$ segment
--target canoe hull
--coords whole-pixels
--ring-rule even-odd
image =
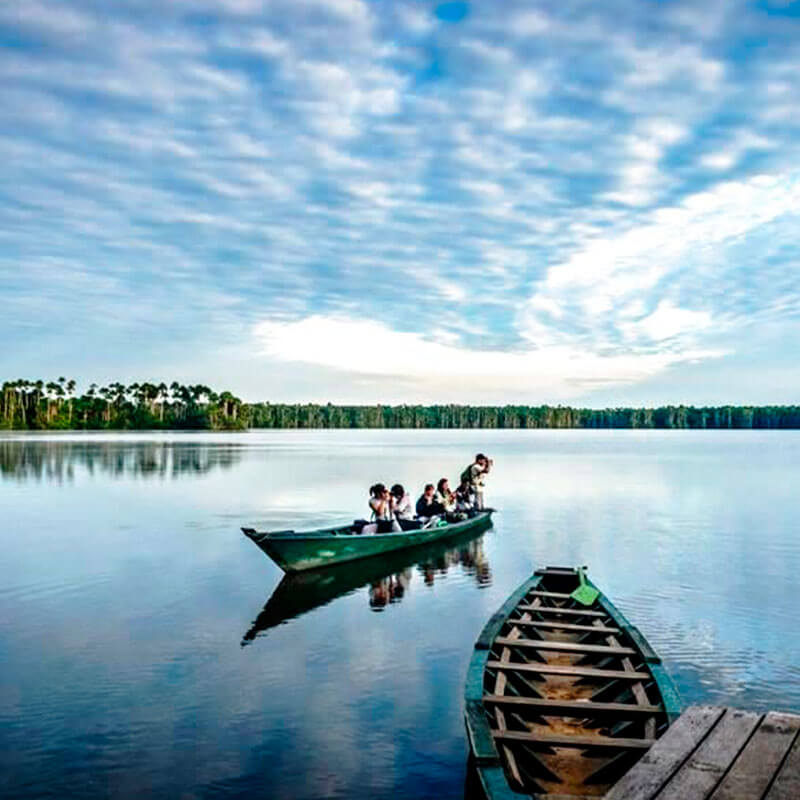
[[[298,572],[365,558],[369,558],[400,550],[428,544],[470,532],[478,532],[491,526],[491,511],[483,511],[470,519],[440,527],[397,533],[357,535],[343,532],[281,533],[274,534],[247,529],[242,530],[251,540],[287,573]]]
[[[641,634],[601,592],[593,605],[584,607],[568,598],[579,580],[570,568],[547,568],[538,572],[515,591],[487,623],[475,644],[465,688],[465,720],[469,742],[471,770],[487,800],[513,800],[522,794],[540,800],[601,796],[605,790],[599,784],[612,785],[679,716],[681,708],[677,691],[656,654]],[[553,592],[553,581],[567,583]]]

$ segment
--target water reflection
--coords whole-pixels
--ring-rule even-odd
[[[59,483],[72,481],[80,471],[90,475],[101,473],[112,478],[129,477],[160,480],[173,479],[185,474],[196,476],[207,473],[217,468],[228,469],[241,461],[241,448],[228,444],[162,441],[120,442],[97,440],[32,440],[0,440],[0,478],[23,482],[32,480]]]
[[[433,585],[437,575],[442,577],[452,567],[460,566],[465,573],[472,576],[479,588],[491,585],[491,570],[484,548],[484,531],[469,531],[460,537],[382,556],[312,571],[285,575],[272,594],[251,627],[244,635],[241,643],[244,647],[266,630],[289,621],[364,586],[368,586],[368,606],[374,611],[382,611],[387,605],[400,602],[409,590],[415,569],[426,585]]]

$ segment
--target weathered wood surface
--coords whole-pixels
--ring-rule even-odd
[[[606,612],[593,610],[542,606],[538,606],[527,604],[521,604],[516,609],[520,611],[534,611],[540,614],[546,614],[575,616],[605,618],[609,616]]]
[[[652,677],[646,672],[631,672],[624,670],[615,670],[565,665],[508,662],[489,660],[486,664],[487,668],[526,673],[535,673],[543,675],[560,675],[591,679],[595,678],[603,681],[610,680],[625,680],[638,681],[647,680]]]
[[[503,744],[502,749],[509,770],[513,779],[520,787],[524,784],[513,751]],[[499,670],[495,681],[495,694],[503,697],[507,684],[507,676],[505,672]],[[495,718],[499,730],[504,731],[507,727],[505,716],[502,709],[498,707],[495,711]],[[502,652],[500,661],[507,664],[510,660],[511,652],[507,647]],[[515,626],[509,634],[509,640],[515,640],[521,636],[521,630]],[[524,613],[520,621],[530,620],[529,614]],[[538,606],[542,600],[536,599],[533,606]]]
[[[528,596],[564,600],[570,600],[572,596],[568,593],[553,592],[547,591],[535,590],[530,592]]]
[[[517,741],[529,744],[534,744],[585,749],[597,748],[608,749],[633,749],[638,750],[647,749],[653,744],[653,740],[599,736],[580,736],[568,734],[554,734],[504,730],[504,731],[497,730],[492,733],[495,739],[503,741]]]
[[[643,706],[648,706],[648,697],[644,686],[642,682],[636,682],[632,684],[632,691],[638,705]],[[645,737],[649,739],[655,739],[656,735],[656,717],[649,718],[645,725]],[[630,658],[623,658],[621,662],[624,670],[630,672],[636,671]],[[619,640],[613,635],[607,635],[606,642],[613,647],[619,647]],[[603,626],[597,619],[592,624],[598,629]]]
[[[715,707],[691,707],[650,750],[606,795],[607,800],[800,800],[800,716],[775,712],[764,714]]]
[[[787,756],[773,784],[763,800],[797,800],[800,796],[800,735],[795,740],[791,751]]]
[[[557,641],[537,640],[524,638],[496,637],[494,644],[499,645],[544,650],[560,651],[578,654],[627,655],[636,655],[637,651],[632,648],[601,645],[589,645],[577,643]]]
[[[722,715],[723,709],[710,707],[692,707],[685,712],[630,771],[618,781],[606,796],[606,800],[651,800],[677,770],[691,752],[700,744]]]
[[[744,798],[760,798],[770,786],[786,755],[789,751],[800,729],[800,716],[770,712],[761,721],[758,727],[720,784],[711,796],[711,800],[740,800]]]
[[[699,797],[705,797],[713,790],[746,743],[760,721],[760,715],[756,713],[734,710],[726,713],[673,778],[658,795],[659,800],[681,800],[694,794]]]
[[[484,703],[503,706],[515,706],[532,709],[543,715],[549,715],[587,717],[598,715],[611,715],[619,719],[639,716],[643,714],[658,714],[664,710],[659,706],[647,705],[636,705],[628,703],[602,702],[593,702],[585,700],[564,700],[544,698],[523,697],[511,695],[486,694],[483,698]]]
[[[512,624],[524,627],[530,627],[538,629],[559,630],[563,630],[569,632],[585,632],[597,634],[621,634],[620,628],[612,627],[607,627],[600,625],[589,625],[561,622],[557,622],[530,620],[514,620]]]

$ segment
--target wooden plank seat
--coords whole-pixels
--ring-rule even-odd
[[[529,591],[528,597],[535,597],[555,599],[564,600],[568,600],[572,599],[569,593],[554,592],[538,590]]]
[[[621,718],[634,716],[658,714],[663,712],[663,707],[659,705],[644,705],[633,703],[597,702],[578,700],[571,700],[547,699],[506,695],[496,695],[486,694],[483,698],[484,703],[504,705],[531,709],[539,712],[543,715],[586,717],[611,714]]]
[[[566,608],[550,606],[536,606],[528,604],[520,604],[517,608],[518,611],[527,611],[545,614],[604,618],[609,616],[606,612],[587,609],[573,608]]]
[[[598,634],[602,634],[621,635],[620,629],[615,627],[599,626],[560,622],[555,622],[532,620],[509,620],[509,624],[517,626],[544,629],[561,630],[579,632],[586,632]]]
[[[650,673],[644,672],[561,665],[534,663],[503,662],[490,659],[485,666],[491,669],[532,673],[536,673],[544,675],[553,675],[570,676],[580,678],[596,678],[602,680],[616,680],[645,681],[651,679]]]
[[[539,650],[548,650],[579,654],[596,654],[626,656],[636,655],[637,651],[631,647],[603,645],[596,645],[568,642],[540,640],[504,637],[497,637],[493,643],[497,645],[518,647]]]
[[[508,742],[518,742],[530,745],[540,745],[550,747],[573,747],[581,749],[607,749],[612,748],[642,750],[647,750],[654,744],[654,740],[648,739],[638,739],[619,737],[593,736],[575,736],[567,734],[561,735],[557,734],[506,730],[500,731],[492,731],[493,737],[497,740]]]

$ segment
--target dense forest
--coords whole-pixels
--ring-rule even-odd
[[[56,430],[61,429],[187,429],[232,430],[248,428],[248,407],[227,390],[218,394],[205,385],[184,385],[177,383],[134,383],[128,386],[117,382],[103,387],[93,383],[82,395],[76,395],[76,381],[60,377],[57,381],[25,380],[5,381],[0,390],[0,429]]]
[[[733,406],[711,407],[669,406],[651,409],[637,408],[586,409],[561,406],[529,406],[401,405],[352,406],[305,404],[300,405],[259,403],[249,406],[251,427],[258,428],[576,428],[734,429],[739,428],[777,429],[800,428],[800,406]]]
[[[413,428],[417,429],[482,428],[604,428],[719,429],[800,429],[800,406],[749,406],[629,408],[588,409],[561,406],[363,405],[244,403],[228,391],[217,393],[206,386],[158,383],[114,383],[102,387],[92,384],[84,394],[76,395],[76,381],[63,378],[51,382],[20,380],[3,383],[0,398],[0,429],[183,429],[236,430],[251,428]]]

